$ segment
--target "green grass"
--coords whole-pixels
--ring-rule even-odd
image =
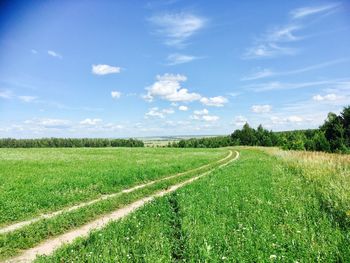
[[[175,262],[274,262],[350,262],[350,228],[342,218],[334,216],[334,211],[324,206],[325,195],[320,189],[320,183],[325,188],[330,181],[325,180],[312,183],[305,175],[312,173],[307,166],[301,166],[267,154],[261,151],[241,149],[241,156],[239,160],[224,168],[218,170],[212,174],[165,197],[158,199],[122,220],[110,224],[104,229],[93,233],[86,239],[82,239],[57,251],[52,257],[39,257],[38,262]],[[339,212],[343,206],[333,208]],[[331,192],[326,198],[332,198]]]
[[[113,193],[130,186],[200,166],[224,157],[228,151],[224,149],[182,149],[160,148],[156,149],[142,148],[102,148],[94,149],[88,148],[66,149],[49,149],[0,149],[0,226],[25,219],[31,218],[41,213],[53,211],[84,201],[96,198],[104,194]]]
[[[226,160],[212,163],[210,165],[194,171],[190,171],[180,176],[165,180],[135,191],[134,192],[122,194],[106,200],[100,201],[94,204],[71,212],[67,212],[49,219],[44,219],[31,224],[18,230],[5,234],[0,235],[0,260],[8,258],[17,254],[22,250],[33,247],[44,240],[64,233],[72,229],[87,223],[99,217],[104,214],[115,210],[141,198],[152,194],[162,189],[166,189],[170,186],[188,179],[212,169],[223,163],[230,161],[227,158]],[[236,157],[233,154],[230,159]]]

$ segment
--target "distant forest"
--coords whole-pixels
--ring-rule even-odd
[[[255,129],[250,127],[248,123],[245,124],[242,129],[235,130],[231,135],[206,138],[182,140],[168,144],[169,147],[212,148],[227,146],[241,145],[252,146],[277,146],[283,149],[299,150],[318,151],[341,153],[350,153],[350,106],[344,108],[342,112],[338,115],[334,113],[329,113],[327,118],[322,126],[317,129],[300,130],[280,132],[275,132],[264,129],[261,124]]]
[[[4,139],[0,139],[0,148],[44,148],[49,147],[53,148],[57,147],[71,147],[69,148],[78,147],[144,147],[143,141],[134,139],[115,139],[93,138],[52,138],[30,139],[17,139],[8,138]]]

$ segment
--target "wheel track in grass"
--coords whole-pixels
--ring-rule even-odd
[[[211,165],[216,164],[222,162],[231,157],[232,153],[230,153],[224,158],[214,162],[183,172],[179,173],[166,177],[158,179],[142,184],[134,186],[130,188],[125,189],[115,193],[104,195],[98,198],[69,207],[54,212],[43,214],[37,217],[27,220],[19,222],[9,225],[0,228],[0,234],[4,234],[9,233],[41,220],[45,219],[49,219],[67,212],[69,212],[91,205],[101,201],[109,199],[125,193],[130,193],[135,191],[157,183],[171,179],[180,176],[203,169]]]
[[[35,247],[25,250],[19,255],[10,259],[4,260],[4,262],[12,263],[17,262],[33,262],[37,256],[45,255],[49,255],[63,245],[71,243],[78,238],[87,237],[91,231],[95,231],[105,227],[109,223],[120,219],[126,216],[156,198],[161,197],[178,189],[211,173],[215,170],[223,167],[238,159],[239,157],[239,152],[235,151],[236,155],[234,158],[230,159],[233,154],[231,149],[229,155],[215,163],[223,162],[228,159],[229,160],[199,175],[186,180],[180,183],[173,185],[166,189],[156,192],[156,193],[140,199],[130,204],[118,209],[111,213],[105,215],[100,218],[95,220],[76,229],[74,229],[66,233],[45,241]],[[193,170],[200,170],[197,168]]]

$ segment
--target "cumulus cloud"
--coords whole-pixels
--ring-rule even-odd
[[[218,116],[212,115],[205,115],[202,117],[204,121],[213,122],[218,120],[219,118]]]
[[[266,113],[270,112],[272,108],[271,105],[254,105],[251,107],[251,111],[255,113]]]
[[[159,75],[156,77],[157,81],[145,90],[148,91],[144,98],[149,101],[152,101],[155,97],[159,97],[166,100],[173,102],[189,102],[201,99],[201,95],[196,93],[191,93],[186,89],[181,87],[181,82],[185,82],[188,78],[186,76],[178,74],[169,74],[167,73],[163,75]]]
[[[210,112],[206,109],[202,109],[204,110],[195,110],[194,113],[196,115],[208,115],[209,113]]]
[[[98,118],[90,119],[91,118],[87,118],[81,121],[80,122],[81,125],[90,126],[94,126],[102,122],[102,120]]]
[[[183,47],[188,39],[195,33],[204,27],[206,21],[205,19],[190,13],[181,12],[183,13],[170,13],[159,15],[154,16],[149,19],[151,23],[158,27],[157,32],[165,37],[165,44],[171,46],[179,47]]]
[[[49,55],[56,58],[62,59],[63,58],[62,55],[61,55],[58,53],[52,50],[49,50],[47,51],[48,55]]]
[[[146,119],[150,117],[165,118],[166,115],[169,114],[173,114],[174,112],[174,110],[170,108],[168,109],[160,109],[157,107],[153,107],[149,109],[149,110],[145,115],[145,117]]]
[[[119,99],[121,96],[121,92],[117,91],[111,91],[111,95],[113,99]]]
[[[207,98],[205,97],[201,98],[200,101],[203,104],[209,106],[221,107],[229,101],[224,97],[222,96],[217,96],[215,97]]]
[[[192,113],[194,114],[190,116],[191,119],[196,120],[200,120],[208,122],[214,122],[220,119],[218,118],[220,117],[213,115],[209,115],[209,111],[206,109],[202,109],[204,110],[196,110]]]
[[[342,97],[335,95],[337,94],[331,93],[329,94],[327,94],[323,96],[318,94],[314,96],[313,97],[312,99],[316,101],[334,101],[341,98]]]
[[[188,107],[183,105],[181,105],[181,107],[180,105],[178,109],[181,111],[187,111],[188,109]]]
[[[120,73],[121,69],[120,67],[112,66],[105,64],[98,64],[96,65],[92,65],[92,73],[96,75],[102,75],[113,74]]]
[[[34,101],[38,98],[35,96],[18,96],[19,99],[24,102],[29,103]]]

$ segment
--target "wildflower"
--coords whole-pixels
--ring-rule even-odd
[[[278,257],[275,255],[270,255],[270,257],[268,258],[272,259],[276,259]]]

